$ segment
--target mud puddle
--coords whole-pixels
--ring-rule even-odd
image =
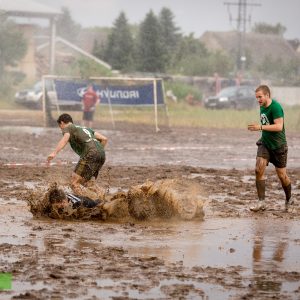
[[[0,199],[2,224],[0,228],[1,255],[1,264],[6,270],[14,270],[13,289],[4,293],[8,296],[19,296],[28,293],[29,297],[45,298],[49,295],[70,299],[78,298],[83,299],[112,299],[116,297],[124,297],[128,299],[172,299],[180,297],[187,299],[227,299],[242,293],[245,288],[261,293],[262,297],[270,295],[293,295],[296,290],[299,296],[300,242],[299,236],[300,224],[294,220],[273,219],[271,223],[267,218],[217,218],[186,222],[178,221],[122,223],[85,222],[75,222],[45,219],[33,219],[25,203],[14,199],[6,200]]]
[[[273,220],[271,225],[268,220],[242,219],[231,218],[229,219],[207,219],[202,222],[181,222],[154,224],[149,224],[147,229],[143,229],[128,235],[119,235],[116,232],[114,238],[105,237],[105,243],[110,246],[125,246],[128,251],[131,255],[157,256],[170,263],[181,262],[185,267],[202,266],[218,267],[235,266],[241,266],[249,270],[249,272],[253,271],[253,264],[255,261],[255,267],[271,262],[278,266],[282,271],[298,271],[300,268],[300,246],[298,238],[298,233],[300,229],[299,222],[293,221],[289,221],[283,224],[281,220]]]

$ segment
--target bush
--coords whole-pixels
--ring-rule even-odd
[[[197,88],[188,84],[182,82],[168,81],[170,82],[165,82],[165,91],[171,90],[180,102],[185,101],[189,98],[189,94],[193,96],[193,103],[199,103],[199,105],[202,101],[202,92]]]
[[[25,74],[21,72],[4,72],[1,78],[0,85],[0,93],[1,97],[0,99],[5,99],[11,101],[12,101],[15,91],[13,87],[17,85],[25,78]]]

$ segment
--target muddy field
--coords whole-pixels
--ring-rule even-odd
[[[12,290],[0,290],[0,299],[300,299],[300,133],[288,133],[289,151],[289,174],[292,180],[296,202],[295,209],[287,214],[284,210],[284,196],[272,165],[267,168],[267,210],[262,213],[251,213],[248,208],[256,199],[254,171],[257,135],[246,130],[174,128],[156,133],[152,127],[117,124],[117,130],[111,130],[107,124],[97,123],[95,127],[109,138],[107,149],[107,160],[97,181],[110,193],[128,190],[131,186],[143,183],[147,180],[178,179],[189,181],[199,185],[204,202],[205,220],[187,222],[176,220],[139,222],[134,220],[123,222],[83,221],[69,221],[33,218],[24,199],[27,193],[36,189],[45,189],[54,181],[66,187],[77,158],[68,147],[61,152],[50,167],[45,164],[45,160],[61,136],[57,128],[41,128],[37,122],[6,113],[1,115],[0,151],[0,212],[1,216],[0,239],[1,257],[0,272],[13,274]]]

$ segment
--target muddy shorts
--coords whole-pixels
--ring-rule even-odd
[[[93,119],[94,111],[84,111],[83,114],[83,120],[90,121],[94,120]]]
[[[105,155],[104,151],[92,150],[87,153],[84,157],[80,158],[75,168],[74,172],[87,180],[89,180],[93,177],[97,178],[99,172],[105,161]]]
[[[260,140],[256,143],[258,147],[257,152],[257,157],[262,157],[266,159],[267,161],[272,163],[275,167],[280,168],[285,168],[287,164],[287,161],[288,147],[286,144],[277,149],[272,150],[268,149]]]

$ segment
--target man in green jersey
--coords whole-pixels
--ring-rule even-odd
[[[97,177],[99,172],[105,161],[105,153],[104,148],[107,142],[107,138],[98,132],[96,132],[90,128],[74,125],[72,118],[69,114],[61,114],[57,120],[58,125],[62,131],[63,136],[52,153],[48,155],[47,161],[50,162],[66,145],[69,141],[72,150],[80,156],[80,158],[71,177],[71,187],[75,194],[79,196],[87,196],[83,188],[86,188],[96,193],[98,197],[104,196],[103,191],[96,186],[92,179]]]
[[[257,143],[258,148],[257,153],[255,173],[256,173],[256,187],[259,200],[258,204],[249,209],[256,212],[266,209],[264,201],[265,199],[265,179],[264,175],[266,167],[270,161],[275,166],[276,172],[285,193],[286,198],[285,203],[286,211],[293,202],[291,198],[291,182],[287,174],[286,169],[288,149],[286,139],[284,123],[284,113],[282,107],[278,102],[271,98],[271,93],[269,87],[265,85],[261,85],[255,90],[257,100],[260,106],[260,124],[252,124],[248,125],[248,130],[253,131],[263,131],[260,139]]]

